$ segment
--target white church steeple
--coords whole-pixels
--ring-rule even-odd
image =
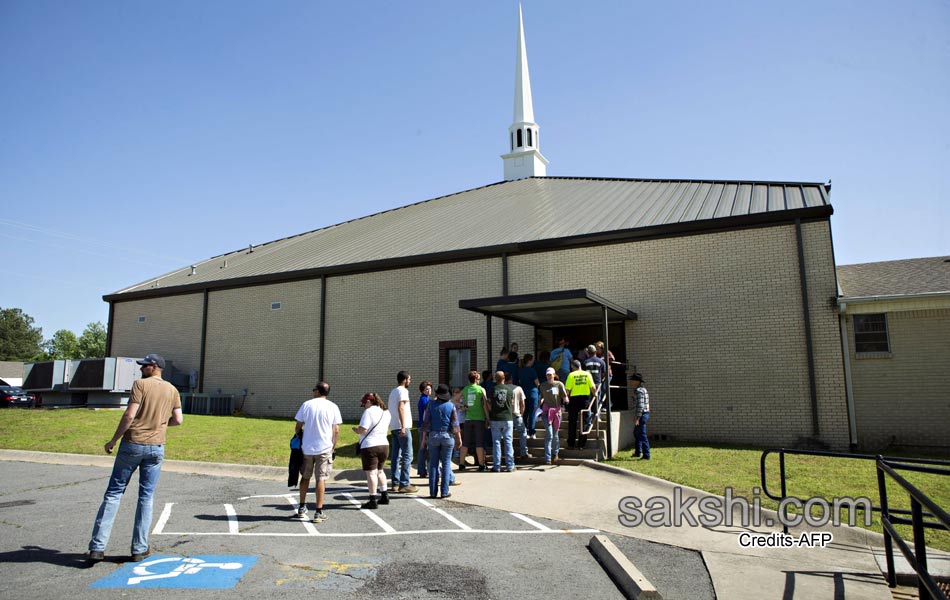
[[[510,153],[502,155],[504,163],[504,180],[512,180],[535,176],[545,176],[548,162],[540,152],[539,127],[534,121],[534,116],[521,7],[519,3],[519,31],[516,54],[516,67],[513,122],[509,129],[509,137]]]

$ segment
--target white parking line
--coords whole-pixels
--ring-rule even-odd
[[[397,531],[371,511],[361,510],[380,525],[383,531],[359,533],[320,533],[310,521],[301,521],[306,532],[295,533],[281,532],[240,531],[236,511],[232,505],[225,504],[229,524],[227,532],[177,532],[165,531],[175,503],[166,503],[153,531],[153,535],[180,536],[232,536],[255,537],[307,537],[311,536],[365,538],[400,535],[461,534],[595,534],[601,531],[591,528],[567,529],[552,529],[525,516],[517,513],[510,513],[515,517],[533,526],[535,530],[487,529],[473,529],[446,512],[421,498],[415,497],[416,501],[439,514],[455,525],[458,529],[413,530]],[[292,493],[271,495],[251,496],[240,499],[245,500],[252,498],[285,498],[295,511],[297,507],[297,495]],[[351,503],[359,504],[351,494],[344,493]]]
[[[289,493],[275,494],[251,495],[237,498],[239,501],[243,501],[251,499],[262,498],[286,498],[297,499],[299,496],[298,492],[287,492]],[[351,492],[365,490],[365,487],[359,488],[351,486],[341,487],[331,487],[327,486],[325,490],[326,493]]]
[[[524,515],[517,513],[512,512],[508,513],[515,517],[535,527],[539,530],[544,531],[552,531],[549,527],[535,521]]]
[[[304,521],[299,521],[303,524],[309,535],[322,535],[317,530],[312,522],[308,520]],[[298,507],[298,502],[290,495],[285,495],[286,498],[295,512]]]
[[[234,534],[240,533],[238,521],[237,514],[232,504],[224,504],[225,511],[228,517],[229,533]]]
[[[383,529],[386,533],[395,533],[396,530],[375,513],[370,510],[359,508],[360,512],[366,515]],[[352,494],[348,493],[341,494],[348,499],[351,503],[360,508],[361,504],[360,501],[355,498]]]
[[[415,497],[415,500],[435,511],[457,526],[461,529],[467,531],[471,531],[471,527],[463,523],[454,517],[423,499],[419,497]]]
[[[173,507],[174,503],[166,503],[152,533],[161,535],[171,515],[172,505]]]
[[[316,535],[327,538],[365,538],[410,535],[451,534],[513,534],[517,535],[574,534],[593,534],[600,533],[599,529],[585,529],[537,530],[526,530],[522,529],[514,530],[452,529],[418,530],[411,530],[388,532],[348,533],[315,533],[245,532],[234,534],[223,532],[161,532],[160,535],[171,536],[228,536],[253,537],[305,537]]]

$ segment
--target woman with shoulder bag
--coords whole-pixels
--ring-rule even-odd
[[[360,507],[364,509],[376,509],[379,504],[389,504],[386,475],[383,467],[389,455],[389,443],[386,435],[389,429],[390,415],[383,400],[376,393],[365,393],[361,399],[360,403],[364,410],[359,425],[351,429],[360,436],[358,448],[362,461],[362,468],[366,476],[369,494],[369,500]]]

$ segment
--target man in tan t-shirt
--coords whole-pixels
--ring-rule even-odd
[[[159,476],[164,455],[166,427],[181,425],[183,420],[180,397],[176,388],[161,377],[166,361],[158,354],[148,354],[144,359],[136,362],[141,366],[142,378],[134,382],[127,408],[120,421],[112,438],[104,446],[105,452],[111,454],[117,442],[122,439],[114,464],[113,471],[96,518],[87,556],[89,562],[104,561],[104,553],[121,499],[134,472],[139,468],[139,493],[131,549],[131,561],[139,562],[149,555],[148,538],[152,513],[152,498]]]

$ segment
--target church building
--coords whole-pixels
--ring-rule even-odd
[[[564,335],[575,349],[603,340],[616,357],[612,387],[614,428],[633,429],[627,405],[626,373],[641,371],[651,396],[650,434],[661,439],[778,446],[807,444],[843,450],[851,438],[837,303],[837,283],[831,231],[830,185],[809,182],[548,177],[540,128],[534,116],[523,24],[519,15],[513,121],[504,136],[503,181],[420,202],[204,260],[104,296],[110,305],[108,355],[129,357],[159,352],[185,372],[196,372],[197,392],[235,394],[247,415],[292,417],[318,380],[326,380],[345,419],[358,419],[360,395],[371,389],[386,397],[401,369],[412,374],[414,384],[425,379],[459,386],[470,369],[493,369],[501,348],[517,341],[522,353],[547,351]]]

